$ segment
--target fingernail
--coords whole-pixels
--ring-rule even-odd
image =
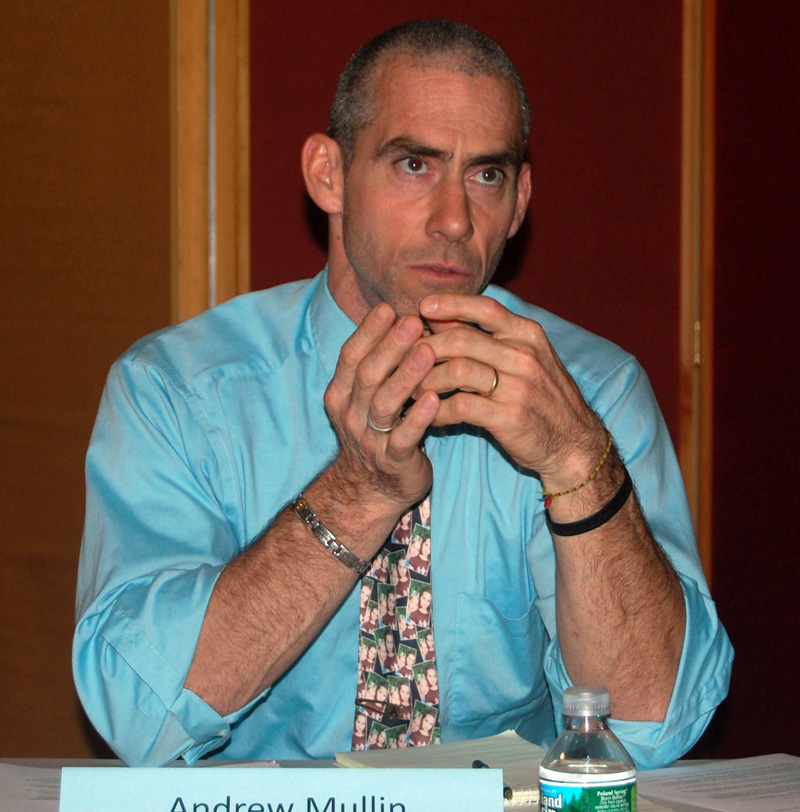
[[[383,302],[375,307],[373,314],[374,319],[380,323],[383,324],[390,322],[394,314],[392,307],[384,304]]]
[[[438,297],[431,295],[426,297],[421,303],[421,311],[423,308],[425,312],[429,314],[434,312],[438,309],[439,303]]]
[[[402,338],[409,339],[415,338],[419,334],[418,324],[415,319],[408,317],[403,317],[398,324],[398,331]]]

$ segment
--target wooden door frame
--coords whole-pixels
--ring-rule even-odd
[[[701,558],[707,579],[711,582],[712,556],[713,441],[712,424],[713,389],[713,274],[714,252],[714,158],[715,0],[683,0],[682,142],[680,290],[680,414],[678,453],[697,533]]]
[[[249,0],[171,0],[171,235],[171,321],[179,322],[250,288],[249,135]]]

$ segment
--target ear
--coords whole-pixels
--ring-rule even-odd
[[[520,168],[517,178],[517,195],[514,214],[509,230],[507,234],[507,239],[513,236],[519,229],[524,219],[528,206],[531,194],[531,167],[529,163],[523,163]]]
[[[343,208],[343,191],[344,163],[342,153],[336,141],[320,132],[309,137],[303,145],[301,156],[302,171],[309,196],[324,211],[329,214],[340,214]]]

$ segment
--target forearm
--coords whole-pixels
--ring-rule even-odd
[[[439,406],[435,393],[424,393],[406,412],[404,406],[436,360],[430,348],[414,346],[424,327],[418,317],[397,318],[393,308],[384,303],[373,308],[342,348],[333,378],[326,391],[323,402],[339,439],[338,457],[305,491],[310,506],[334,534],[362,561],[371,560],[402,513],[427,494],[433,471],[419,445]],[[212,594],[185,685],[223,715],[243,706],[276,680],[314,639],[354,586],[356,574],[315,541],[308,526],[285,508],[262,538],[223,570]]]
[[[616,516],[602,526],[590,532],[571,537],[554,536],[556,555],[556,611],[559,642],[565,666],[574,684],[603,684],[611,691],[613,715],[623,719],[659,721],[664,719],[674,685],[684,640],[685,612],[683,593],[677,576],[649,530],[633,493]],[[556,522],[572,522],[593,514],[609,501],[623,482],[624,468],[613,450],[606,467],[589,486],[557,500],[549,512]]]
[[[319,633],[350,592],[359,576],[321,546],[290,506],[283,510],[262,537],[223,570],[212,593],[185,686],[197,694],[223,716],[244,706],[280,677]],[[306,499],[323,522],[360,560],[370,560],[399,517],[377,501],[366,502],[349,493],[333,465],[305,490]]]

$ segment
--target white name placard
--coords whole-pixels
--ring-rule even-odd
[[[503,805],[502,770],[488,770],[293,768],[265,769],[253,767],[168,768],[66,767],[62,771],[60,812],[233,812],[501,812]]]

